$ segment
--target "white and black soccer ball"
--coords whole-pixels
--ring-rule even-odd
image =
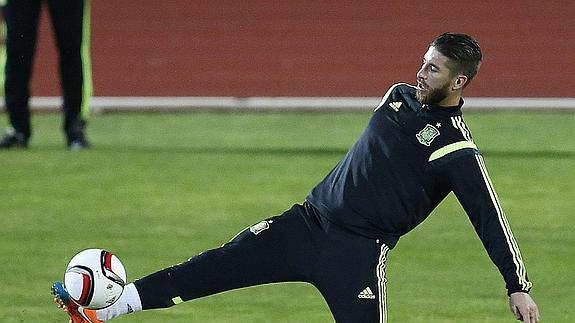
[[[107,307],[116,302],[122,293],[127,279],[125,269],[119,258],[107,251],[102,249],[88,249],[80,252],[73,257],[70,261],[65,272],[64,283],[66,289],[74,301],[81,306],[92,309],[99,309]]]

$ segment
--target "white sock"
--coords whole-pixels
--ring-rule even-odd
[[[116,317],[134,312],[141,311],[142,307],[138,291],[132,282],[124,287],[124,291],[120,297],[115,303],[108,307],[100,310],[96,310],[96,315],[99,320],[105,321],[110,320]]]

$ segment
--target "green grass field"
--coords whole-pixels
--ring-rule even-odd
[[[29,151],[0,151],[0,322],[66,322],[66,317],[52,305],[49,291],[51,282],[62,279],[66,263],[77,251],[90,247],[102,247],[113,251],[123,260],[131,280],[183,260],[208,248],[217,247],[247,226],[265,217],[277,214],[305,198],[308,192],[339,160],[363,129],[369,113],[239,113],[115,114],[95,116],[88,131],[95,148],[75,154],[64,149],[59,114],[35,114],[34,119],[34,137]],[[575,263],[575,138],[575,114],[571,113],[466,113],[466,119],[482,152],[520,247],[534,287],[531,293],[539,305],[544,322],[573,322],[573,275]],[[508,309],[503,280],[487,256],[459,204],[451,195],[426,222],[402,239],[388,259],[388,300],[390,322],[515,322]],[[171,309],[137,313],[116,320],[122,322],[330,322],[332,318],[321,296],[309,285],[295,283],[256,287],[222,294],[179,305]],[[0,115],[0,122],[6,125],[6,115]]]

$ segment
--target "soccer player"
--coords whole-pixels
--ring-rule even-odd
[[[464,34],[445,33],[436,38],[429,46],[417,75],[416,86],[402,83],[391,86],[375,110],[364,132],[332,171],[314,188],[302,204],[297,204],[281,215],[266,219],[245,230],[222,247],[204,252],[180,264],[161,270],[127,285],[120,299],[109,308],[95,311],[81,308],[72,301],[61,283],[54,283],[53,293],[58,304],[70,315],[72,322],[98,322],[136,311],[169,307],[186,301],[232,289],[276,282],[298,281],[311,283],[321,292],[337,322],[387,322],[386,287],[386,260],[389,251],[394,248],[400,238],[421,223],[450,192],[454,192],[467,214],[493,263],[497,266],[505,282],[511,310],[517,319],[531,323],[539,321],[538,308],[528,293],[532,287],[518,247],[487,172],[484,161],[462,116],[462,93],[476,75],[482,60],[482,54],[478,42]]]

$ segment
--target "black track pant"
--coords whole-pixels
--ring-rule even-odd
[[[86,47],[89,40],[83,38],[88,35],[89,20],[85,25],[85,5],[87,0],[46,0],[59,52],[60,80],[63,92],[64,130],[69,139],[75,135],[76,131],[81,130],[85,122],[82,117],[82,108],[88,108],[84,101],[88,99],[91,88],[91,79],[89,63],[89,52]],[[41,7],[43,0],[8,0],[4,10],[4,16],[6,27],[5,97],[7,110],[12,127],[28,139],[31,134],[29,100],[30,96],[30,82],[37,37],[37,32]]]
[[[144,310],[149,309],[168,307],[181,302],[238,288],[277,282],[307,282],[312,284],[321,292],[337,322],[386,322],[385,285],[385,264],[388,248],[379,242],[349,233],[319,220],[311,206],[304,204],[294,206],[282,215],[265,220],[245,230],[222,247],[204,252],[183,263],[157,272],[134,282],[140,296]]]

